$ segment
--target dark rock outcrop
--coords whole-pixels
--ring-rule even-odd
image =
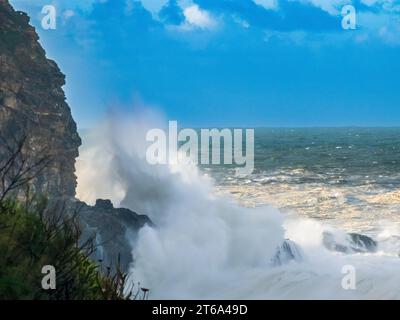
[[[350,239],[351,237],[351,242],[353,250],[361,252],[375,252],[377,249],[377,242],[371,238],[365,235],[354,233],[349,233]]]
[[[115,268],[118,262],[118,258],[120,259],[119,263],[122,270],[127,270],[132,260],[132,244],[136,241],[137,233],[143,226],[147,225],[152,226],[152,222],[147,216],[138,214],[128,209],[120,208],[114,208],[111,200],[104,200],[98,199],[95,206],[89,206],[82,202],[77,203],[78,212],[85,231],[82,241],[89,237],[95,238],[98,249],[94,258],[102,261],[104,266]]]
[[[301,248],[294,242],[288,239],[286,239],[277,249],[276,253],[273,258],[271,263],[275,266],[280,266],[288,263],[291,261],[295,261],[299,262],[303,260],[303,254]]]
[[[323,234],[323,243],[325,247],[329,250],[334,251],[345,253],[358,253],[375,252],[377,249],[377,242],[368,236],[356,233],[351,233],[347,234],[344,241],[340,241],[330,232],[325,231]]]
[[[113,202],[112,204],[111,200],[105,199],[107,200],[101,199],[97,199],[96,201],[95,208],[98,209],[102,209],[107,211],[112,210],[114,209]]]

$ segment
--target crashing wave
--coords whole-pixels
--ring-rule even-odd
[[[293,219],[270,207],[243,208],[229,197],[216,196],[212,180],[203,176],[194,165],[150,166],[145,160],[145,134],[149,128],[156,127],[138,119],[131,121],[126,118],[111,119],[109,123],[92,134],[93,145],[82,150],[78,170],[78,195],[84,200],[91,202],[98,198],[107,198],[134,211],[148,214],[157,227],[147,226],[141,229],[133,249],[135,262],[131,269],[136,280],[151,291],[150,299],[266,299],[365,298],[400,298],[397,286],[400,281],[400,260],[397,255],[385,252],[375,252],[378,243],[371,238],[358,234],[347,234],[342,231],[326,227],[323,223],[309,219]],[[354,266],[356,273],[356,290],[344,290],[341,284],[343,277],[343,266]],[[358,254],[338,254],[338,252],[353,253]]]

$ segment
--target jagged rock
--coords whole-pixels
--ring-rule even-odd
[[[76,180],[75,171],[75,161],[81,141],[62,87],[65,83],[65,78],[54,61],[47,59],[44,49],[40,45],[34,27],[29,25],[29,17],[24,13],[15,11],[7,0],[0,0],[0,135],[3,141],[11,141],[25,135],[27,139],[24,152],[29,155],[29,160],[33,163],[47,154],[51,157],[51,163],[31,183],[31,192],[47,196],[50,202],[64,201],[71,212],[77,210],[77,215],[83,228],[82,242],[89,237],[94,237],[99,247],[94,258],[104,260],[104,266],[115,265],[119,254],[121,266],[125,271],[132,259],[130,242],[135,240],[138,230],[146,224],[151,224],[150,218],[125,209],[115,209],[110,200],[98,200],[95,207],[89,206],[75,199]],[[0,160],[5,151],[5,147],[0,145]]]
[[[33,27],[29,25],[29,17],[24,13],[15,11],[6,0],[0,0],[0,135],[6,141],[10,142],[23,135],[28,137],[24,151],[29,154],[29,160],[33,162],[46,154],[51,157],[51,164],[33,181],[31,186],[34,192],[49,195],[74,197],[76,185],[75,168],[75,159],[78,155],[78,148],[81,143],[70,109],[65,100],[65,95],[62,87],[65,83],[65,78],[54,61],[47,59],[45,52],[38,41],[38,37]],[[0,157],[2,152],[0,145]]]
[[[282,244],[282,245],[277,248],[277,251],[275,255],[272,260],[272,264],[275,266],[280,266],[288,263],[291,261],[302,261],[303,259],[303,254],[301,248],[294,242],[288,239],[286,239]]]
[[[325,231],[323,234],[323,243],[325,247],[329,250],[334,251],[345,253],[370,252],[375,252],[377,248],[377,242],[368,236],[355,233],[351,233],[347,234],[344,240],[345,241],[334,238],[336,237],[331,232]]]
[[[97,199],[96,202],[95,207],[100,209],[109,210],[113,210],[114,208],[113,204],[112,204],[111,200],[105,199],[107,200],[101,199]]]
[[[375,252],[377,248],[377,242],[371,238],[365,235],[354,233],[348,233],[351,238],[352,246],[353,250],[357,250],[361,252]]]
[[[81,221],[85,226],[85,233],[82,240],[83,241],[89,237],[95,238],[99,249],[96,253],[95,259],[102,260],[103,266],[115,268],[120,257],[120,266],[122,270],[126,271],[132,261],[132,244],[136,239],[139,230],[146,225],[153,226],[153,224],[147,216],[138,214],[128,209],[120,208],[115,208],[110,200],[102,200],[98,199],[95,206],[89,206],[82,202],[77,202],[76,207]]]

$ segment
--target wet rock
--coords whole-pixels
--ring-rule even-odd
[[[107,210],[113,210],[114,208],[113,204],[112,204],[111,200],[106,199],[106,200],[101,199],[97,199],[96,201],[95,208]]]
[[[280,266],[288,263],[291,261],[298,261],[298,262],[303,260],[303,254],[301,248],[294,242],[288,239],[286,239],[282,244],[282,245],[277,248],[277,251],[275,255],[272,260],[272,264],[275,266]]]
[[[377,242],[371,238],[365,235],[354,233],[349,233],[350,238],[351,236],[351,241],[353,250],[357,250],[361,252],[375,252],[377,249]]]
[[[332,232],[324,231],[323,234],[323,244],[328,250],[340,252],[349,254],[352,253],[356,253],[375,252],[377,249],[377,242],[368,236],[356,233],[352,233],[346,234],[344,239],[338,239]]]
[[[153,226],[152,222],[147,216],[138,214],[128,209],[120,208],[115,208],[110,200],[97,200],[95,206],[90,206],[78,201],[75,205],[80,219],[85,231],[81,241],[91,238],[96,240],[97,248],[94,259],[98,260],[102,260],[102,264],[106,267],[112,267],[114,270],[119,260],[121,269],[127,272],[129,265],[133,262],[132,253],[132,245],[136,240],[140,229],[146,225]]]

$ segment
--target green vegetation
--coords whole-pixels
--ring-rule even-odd
[[[21,133],[19,137],[14,129],[6,131],[3,127],[0,136],[0,300],[8,299],[45,300],[115,300],[145,298],[148,290],[136,287],[133,294],[133,286],[128,288],[128,275],[121,271],[118,265],[107,268],[103,271],[101,265],[91,260],[96,249],[91,240],[83,242],[78,215],[72,200],[63,201],[50,193],[46,194],[46,200],[41,200],[41,187],[45,182],[43,173],[50,168],[52,161],[52,153],[46,148],[41,148],[40,154],[33,154],[29,136]]]
[[[5,138],[0,135],[0,300],[7,299],[41,299],[45,300],[106,299],[114,300],[127,299],[134,299],[138,297],[140,290],[133,296],[130,289],[126,295],[127,275],[120,271],[117,264],[115,273],[111,273],[111,268],[107,269],[106,273],[101,272],[100,266],[90,259],[91,254],[96,250],[91,240],[81,243],[82,239],[76,211],[64,202],[53,199],[50,203],[34,195],[30,191],[33,181],[38,178],[51,161],[50,157],[44,153],[42,158],[37,159],[30,154],[29,150],[26,146],[27,136]],[[41,282],[48,275],[42,273],[44,266],[52,266],[55,273],[55,288],[44,290]],[[17,199],[24,199],[23,203]]]
[[[43,201],[30,209],[25,205],[9,200],[5,200],[0,203],[0,299],[34,299],[57,300],[88,299],[105,299],[115,300],[137,298],[131,294],[124,294],[124,289],[127,279],[127,275],[118,270],[113,276],[109,271],[105,274],[101,273],[98,265],[90,260],[89,256],[95,249],[90,242],[80,245],[78,241],[80,234],[78,225],[73,215],[67,218],[65,213],[55,207],[51,210],[47,209],[49,205]],[[41,284],[43,276],[42,269],[46,265],[51,265],[55,267],[56,273],[56,290],[43,290]]]

